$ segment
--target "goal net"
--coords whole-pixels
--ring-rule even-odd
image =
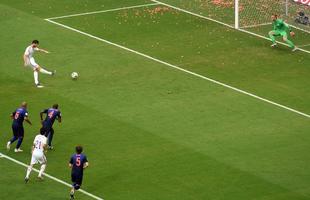
[[[166,5],[171,5],[184,11],[196,14],[204,17],[210,20],[233,28],[245,30],[247,32],[264,37],[268,37],[268,33],[271,29],[271,15],[276,14],[292,27],[296,34],[294,41],[297,46],[310,50],[310,0],[153,0],[151,1],[166,3]]]
[[[239,21],[236,25],[240,28],[256,27],[268,24],[270,24],[271,19],[270,18],[272,14],[277,14],[289,24],[294,27],[304,31],[310,33],[310,0],[249,0],[238,0],[239,6],[239,12],[236,11],[235,15],[238,15]]]
[[[277,14],[288,23],[310,33],[310,0],[158,0],[161,2],[167,3],[170,5],[174,5],[185,10],[210,18],[230,26],[233,26],[237,28],[257,27],[262,25],[271,24],[271,14]]]

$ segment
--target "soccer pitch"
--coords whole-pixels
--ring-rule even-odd
[[[137,0],[78,0],[74,1],[46,0],[0,0],[0,39],[2,47],[0,51],[0,153],[27,165],[31,157],[31,144],[40,127],[39,112],[55,103],[59,103],[63,116],[63,123],[54,125],[55,133],[53,143],[55,149],[48,152],[46,173],[57,179],[46,178],[39,182],[34,171],[29,184],[23,182],[27,168],[0,155],[0,199],[69,199],[70,172],[68,162],[77,144],[83,145],[91,166],[85,171],[82,189],[88,193],[77,193],[76,199],[133,200],[251,200],[310,200],[310,159],[308,153],[310,146],[310,54],[302,51],[291,52],[288,47],[281,45],[274,49],[270,48],[270,41],[247,33],[235,30],[196,15],[209,16],[200,10],[189,6],[197,2],[187,4],[182,0],[163,0],[164,5],[155,1]],[[23,101],[28,101],[28,110],[34,126],[25,125],[25,137],[22,145],[23,153],[17,154],[6,150],[5,145],[12,135],[10,113]],[[37,61],[46,68],[58,70],[56,76],[51,77],[40,74],[40,79],[46,88],[39,89],[34,87],[32,70],[23,67],[22,55],[26,46],[34,39],[40,40],[40,45],[53,53],[46,55],[36,54]],[[310,44],[310,35],[296,30],[295,44]],[[271,26],[247,29],[266,37]],[[74,71],[79,73],[78,81],[71,80],[70,75]],[[304,46],[303,50],[310,51],[310,46]]]

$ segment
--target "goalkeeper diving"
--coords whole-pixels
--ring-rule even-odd
[[[283,19],[278,18],[278,16],[274,14],[271,18],[273,22],[272,21],[273,30],[269,32],[269,36],[273,44],[270,46],[273,47],[277,46],[277,44],[275,38],[276,37],[282,36],[283,41],[287,43],[292,50],[292,51],[296,51],[297,49],[293,42],[292,41],[288,39],[288,32],[289,32],[291,37],[293,37],[295,34],[291,29],[289,25],[283,21]]]

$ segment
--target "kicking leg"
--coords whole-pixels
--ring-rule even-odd
[[[41,67],[39,71],[44,74],[53,75],[53,72],[48,71],[42,68]]]
[[[54,75],[56,71],[51,72],[53,71],[49,71],[43,68],[38,65],[38,68],[39,72],[44,73],[42,74]]]

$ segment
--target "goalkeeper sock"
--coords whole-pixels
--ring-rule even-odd
[[[269,36],[273,44],[275,44],[275,36],[273,34],[269,33]]]
[[[287,39],[286,41],[287,45],[288,43],[290,47],[293,48],[295,47],[294,43],[291,41]]]

